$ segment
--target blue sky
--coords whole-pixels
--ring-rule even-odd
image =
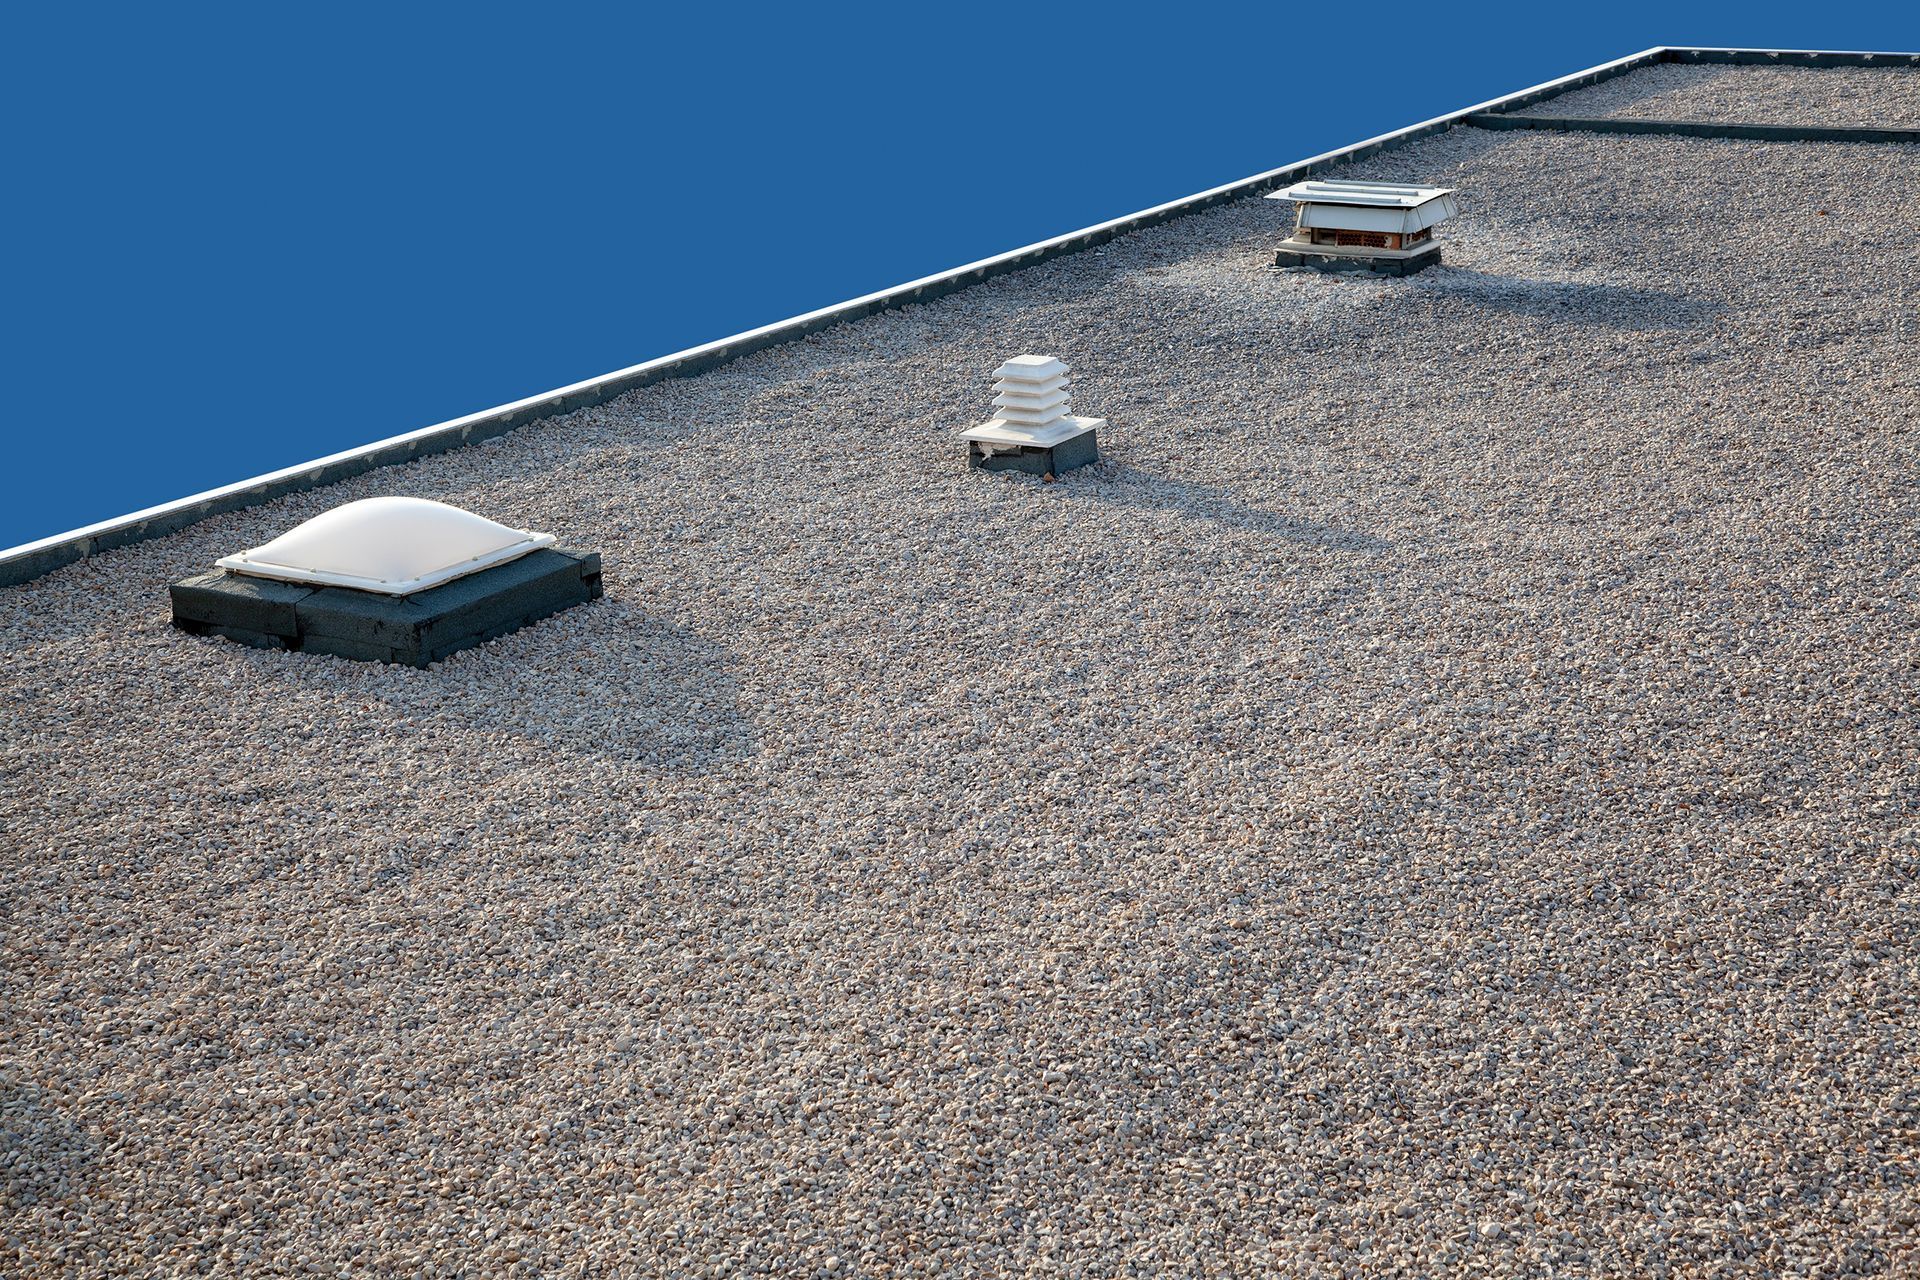
[[[1294,6],[1177,5],[980,5],[912,15],[899,6],[644,9],[606,6],[15,6],[0,22],[9,229],[4,282],[6,392],[0,461],[0,548],[558,386],[1189,193],[1659,43],[1920,49],[1920,15],[1913,6],[1769,4],[1447,5],[1407,40],[1300,38]],[[997,176],[995,149],[1015,141],[1049,156],[1050,182],[1011,185]]]

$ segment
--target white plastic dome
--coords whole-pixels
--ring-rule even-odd
[[[409,594],[506,562],[556,542],[552,535],[510,528],[453,506],[424,499],[388,496],[350,502],[316,517],[261,546],[217,561],[217,566],[237,573],[288,581],[340,586],[393,595]]]

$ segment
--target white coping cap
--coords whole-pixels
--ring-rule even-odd
[[[555,542],[553,535],[511,528],[453,506],[416,497],[384,496],[349,502],[303,523],[263,545],[216,561],[217,566],[236,573],[281,580],[347,587],[392,595],[410,594],[518,558]]]
[[[1067,375],[1070,368],[1053,356],[1021,355],[1010,359],[995,371],[994,376],[997,380],[1021,382],[1042,382]]]

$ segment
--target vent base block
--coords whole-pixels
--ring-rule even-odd
[[[969,469],[989,471],[1013,471],[1040,476],[1057,476],[1098,461],[1099,455],[1096,429],[1088,429],[1056,443],[1043,445],[997,443],[967,440]]]
[[[1398,277],[1411,275],[1441,262],[1441,245],[1431,241],[1413,250],[1391,250],[1309,244],[1298,240],[1288,240],[1276,253],[1273,265],[1275,269],[1306,268],[1323,272],[1369,272]]]
[[[254,647],[305,651],[355,659],[423,667],[604,594],[598,553],[560,548],[549,548],[411,595],[395,596],[338,587],[313,587],[222,572],[198,575],[172,585],[173,625],[191,634],[220,636]]]

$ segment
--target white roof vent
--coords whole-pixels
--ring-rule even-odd
[[[1107,425],[1105,420],[1071,415],[1070,367],[1053,356],[1026,354],[1010,358],[994,371],[993,418],[958,435],[968,445],[969,468],[1022,471],[1050,478],[1098,460],[1097,430]]]
[[[217,566],[236,573],[287,581],[339,586],[392,595],[410,594],[518,558],[555,542],[553,535],[510,528],[456,507],[419,498],[388,496],[350,502],[314,518],[259,547],[217,560]]]
[[[1307,180],[1270,194],[1267,198],[1292,200],[1300,205],[1300,228],[1325,228],[1405,235],[1427,230],[1459,212],[1451,188],[1339,180]]]

